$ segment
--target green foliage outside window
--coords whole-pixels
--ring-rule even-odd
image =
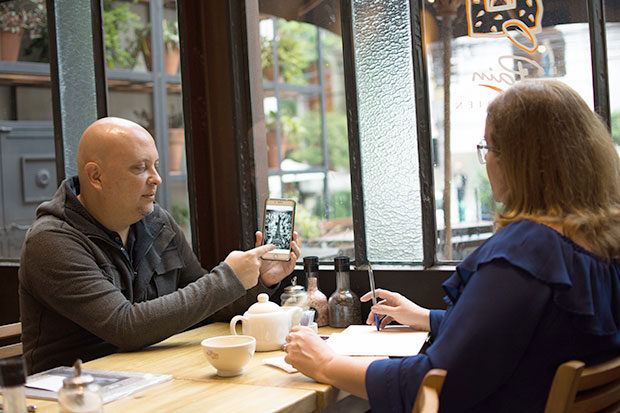
[[[289,136],[290,145],[293,149],[287,155],[287,157],[299,162],[305,162],[315,166],[323,164],[323,157],[320,130],[321,132],[321,119],[319,113],[313,112],[301,119],[301,127],[298,134]],[[341,171],[349,171],[348,140],[346,114],[341,112],[326,112],[327,140],[329,149],[328,160],[328,165],[330,170]]]
[[[124,43],[122,38],[127,33],[134,33],[135,30],[140,27],[140,17],[129,9],[129,3],[115,3],[111,0],[103,0],[104,37],[106,61],[107,66],[112,69],[118,67],[132,69],[136,64],[137,60],[136,58],[135,47],[128,47]]]
[[[305,84],[304,77],[311,69],[312,63],[316,61],[316,27],[306,24],[293,21],[286,21],[278,18],[277,23],[277,34],[278,68],[281,80],[286,83],[299,84]],[[272,44],[269,39],[261,38],[261,54],[263,70],[267,78],[271,79],[272,77],[269,73],[273,71],[273,61]]]
[[[620,111],[616,111],[611,114],[611,132],[614,142],[616,145],[620,145]]]
[[[303,239],[310,239],[315,238],[321,235],[320,230],[320,221],[319,217],[313,215],[304,207],[302,203],[298,203],[296,207],[295,216],[295,229],[298,233]]]

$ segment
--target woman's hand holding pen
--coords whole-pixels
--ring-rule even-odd
[[[429,315],[430,311],[414,303],[403,296],[401,294],[381,289],[376,289],[376,296],[383,300],[372,306],[367,321],[368,326],[374,324],[374,313],[379,314],[382,318],[380,327],[383,328],[394,320],[401,324],[406,325],[418,330],[425,331],[430,331],[430,322]],[[372,300],[372,292],[368,292],[359,299],[364,302]]]

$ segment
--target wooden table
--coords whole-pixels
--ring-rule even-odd
[[[178,334],[168,339],[137,352],[118,353],[84,363],[84,368],[162,374],[171,374],[174,380],[148,388],[123,399],[104,405],[104,412],[180,411],[239,412],[245,411],[260,412],[311,412],[318,411],[349,395],[329,385],[318,383],[300,373],[287,373],[280,369],[263,364],[263,359],[283,355],[283,351],[256,352],[242,376],[223,378],[216,375],[216,370],[208,362],[199,343],[206,338],[229,334],[228,323],[215,323]],[[37,411],[43,413],[59,411],[57,402],[29,399],[29,404],[37,404]],[[320,328],[320,334],[328,334],[341,329]]]

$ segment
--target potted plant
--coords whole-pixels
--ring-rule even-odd
[[[170,167],[169,170],[171,175],[177,175],[181,173],[180,167],[184,148],[185,150],[183,116],[181,111],[172,110],[168,117],[168,136],[169,158]]]
[[[179,47],[179,40],[178,25],[177,21],[168,21],[164,18],[162,22],[163,28],[163,37],[165,53],[165,72],[168,74],[177,74],[180,58]]]
[[[166,74],[177,74],[180,59],[179,51],[179,44],[178,23],[175,21],[169,21],[162,19],[162,31],[164,46],[165,70]],[[148,71],[152,71],[152,58],[151,35],[151,29],[149,24],[136,29],[136,35],[139,40],[139,48],[143,54],[146,66]]]
[[[15,0],[0,4],[0,41],[1,59],[5,61],[17,61],[21,45],[21,39],[27,30],[32,40],[40,36],[42,32],[47,26],[47,18],[45,0]]]
[[[280,146],[280,160],[284,159],[287,153],[291,148],[289,144],[289,138],[294,135],[298,134],[302,129],[300,117],[295,116],[291,116],[281,113],[280,116],[280,129],[281,133]],[[272,110],[266,117],[267,140],[268,160],[268,169],[279,168],[278,160],[276,126],[276,113]]]
[[[125,34],[134,31],[139,25],[140,17],[129,9],[129,3],[116,4],[111,0],[103,0],[104,37],[106,63],[108,67],[113,69],[118,67],[132,69],[135,65],[137,60],[135,52],[125,44],[124,38]]]

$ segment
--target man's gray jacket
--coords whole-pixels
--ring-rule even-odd
[[[135,350],[162,340],[210,317],[208,321],[228,321],[233,315],[242,313],[252,303],[259,292],[270,292],[260,284],[247,292],[230,266],[223,262],[209,272],[202,268],[180,229],[168,212],[156,205],[152,213],[136,223],[133,264],[119,247],[93,219],[77,198],[79,183],[75,176],[63,182],[52,200],[39,205],[36,219],[26,236],[22,252],[19,274],[20,314],[25,358],[30,374],[61,365],[72,365],[77,358],[87,361],[120,350]]]

